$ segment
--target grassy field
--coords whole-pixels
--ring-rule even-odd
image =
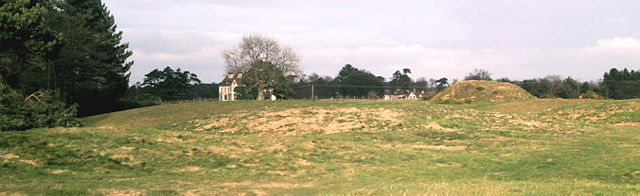
[[[4,132],[0,134],[0,194],[140,194],[161,195],[184,194],[243,194],[254,195],[277,194],[347,194],[351,195],[392,194],[510,195],[589,194],[599,195],[640,194],[640,100],[610,101],[546,99],[533,99],[513,102],[458,105],[431,104],[423,101],[341,101],[203,102],[163,105],[124,111],[84,118],[85,127],[37,129],[21,132]]]

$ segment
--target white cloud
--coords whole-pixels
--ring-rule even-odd
[[[615,37],[615,38],[599,40],[597,45],[593,49],[601,51],[614,52],[632,53],[636,53],[640,52],[640,40],[630,37]]]
[[[608,22],[610,23],[619,24],[626,24],[631,22],[631,21],[628,17],[620,16],[616,16],[609,18]]]

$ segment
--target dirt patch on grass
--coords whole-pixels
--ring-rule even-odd
[[[441,145],[435,146],[431,145],[429,146],[416,146],[416,148],[425,148],[435,150],[445,150],[454,151],[458,151],[466,149],[466,146],[447,146]]]
[[[437,130],[447,132],[453,132],[458,131],[455,129],[442,127],[441,125],[436,122],[432,122],[428,125],[424,125],[424,128],[435,130]]]
[[[224,155],[243,152],[254,152],[255,150],[250,149],[252,148],[241,148],[234,146],[226,146],[222,147],[216,146],[207,146],[207,150],[212,153],[221,154],[226,154]]]
[[[287,147],[281,144],[277,143],[277,144],[272,145],[265,148],[263,149],[269,152],[278,151],[282,151],[286,152],[288,149]]]
[[[200,170],[202,168],[195,166],[190,166],[182,169],[176,170],[179,172],[195,172]]]
[[[201,131],[217,127],[223,126],[229,124],[229,118],[223,118],[217,121],[213,121],[197,120],[195,121],[196,125],[197,128],[193,130],[197,131]]]
[[[461,165],[460,163],[452,162],[448,163],[437,163],[436,165],[440,167],[460,167]]]
[[[220,184],[220,186],[229,186],[233,187],[240,186],[249,186],[259,188],[281,188],[285,189],[300,188],[309,188],[317,186],[313,183],[305,183],[301,184],[291,183],[276,182],[266,183],[258,183],[250,181],[244,181],[242,182],[229,182]]]
[[[268,192],[266,192],[262,190],[252,190],[253,193],[257,196],[264,196],[268,195]]]
[[[219,154],[223,153],[227,151],[227,148],[224,148],[216,146],[208,146],[207,148],[210,152]]]
[[[633,122],[637,121],[634,116],[636,112],[640,110],[640,108],[636,106],[634,102],[606,102],[596,102],[589,105],[580,105],[574,108],[563,109],[558,111],[556,110],[548,110],[553,113],[546,116],[552,117],[555,120],[560,120],[593,123],[605,123],[628,122]]]
[[[131,153],[130,155],[131,151],[135,148],[126,146],[122,146],[122,147],[115,149],[108,149],[99,153],[102,156],[106,156],[108,155],[110,159],[118,160],[121,164],[126,165],[133,166],[142,163],[141,161],[136,160],[134,156]]]
[[[14,159],[19,158],[19,156],[12,153],[7,153],[9,154],[4,154],[0,156],[1,158],[6,159]]]
[[[263,134],[300,135],[315,133],[333,134],[354,131],[374,131],[383,129],[386,127],[398,125],[402,120],[396,118],[405,114],[398,111],[381,108],[358,108],[352,107],[348,108],[331,106],[326,108],[315,107],[311,108],[295,108],[279,111],[269,112],[271,111],[253,112],[241,112],[225,115],[216,116],[205,120],[196,120],[191,122],[192,130],[197,131],[202,131],[207,130],[224,133],[233,133],[239,131]]]
[[[33,160],[21,159],[22,160],[18,160],[21,162],[33,165],[33,166],[40,167],[42,164],[38,162]]]
[[[51,173],[54,174],[60,174],[70,172],[68,170],[64,170],[59,169],[55,170],[52,170]]]
[[[515,119],[517,120],[512,120],[508,122],[520,125],[523,125],[529,127],[545,127],[549,125],[546,123],[541,122],[537,121],[528,121],[520,119]]]
[[[464,150],[468,147],[464,146],[458,146],[432,145],[428,145],[419,143],[417,144],[410,145],[402,144],[386,144],[378,145],[379,147],[387,149],[401,150],[416,149],[425,149],[438,150],[442,150],[457,151]]]
[[[281,176],[294,177],[298,177],[303,175],[307,173],[306,172],[305,170],[298,170],[294,173],[293,172],[281,171],[267,171],[268,174],[273,174]]]
[[[110,189],[96,189],[95,191],[91,191],[96,194],[113,195],[126,195],[130,196],[135,195],[144,195],[146,191],[142,190],[130,189],[126,190]]]
[[[179,138],[169,137],[158,137],[156,140],[156,142],[165,143],[182,143],[183,141],[183,140]]]
[[[614,125],[621,126],[627,126],[640,127],[640,122],[619,122],[621,123],[617,123]]]
[[[304,159],[299,159],[296,163],[297,165],[302,166],[307,166],[312,165],[312,163]]]

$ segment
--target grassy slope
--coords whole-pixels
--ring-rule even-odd
[[[48,194],[123,193],[169,194],[174,193],[282,193],[375,194],[398,193],[421,194],[429,193],[448,194],[525,194],[608,193],[619,194],[640,193],[640,130],[640,100],[617,101],[561,100],[541,100],[461,105],[441,105],[415,101],[368,101],[322,102],[300,101],[258,102],[218,102],[165,105],[138,109],[85,118],[86,127],[70,128],[37,129],[24,132],[5,132],[0,135],[0,193],[44,193]],[[326,116],[315,120],[346,124],[366,123],[332,134],[325,134],[323,126],[307,133],[286,119],[307,120],[318,115]],[[264,130],[273,124],[247,123],[220,125],[216,121],[251,119],[256,116],[287,123]],[[381,108],[401,114],[387,124],[375,124],[385,118],[371,114]],[[283,112],[298,111],[304,118],[298,119]],[[198,122],[211,122],[217,126],[204,127]],[[347,108],[356,108],[366,114],[355,113]]]

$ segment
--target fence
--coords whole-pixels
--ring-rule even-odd
[[[216,98],[193,98],[195,99],[180,100],[176,100],[166,101],[158,100],[158,104],[178,104],[185,103],[202,102],[209,102],[218,101],[218,99]]]

